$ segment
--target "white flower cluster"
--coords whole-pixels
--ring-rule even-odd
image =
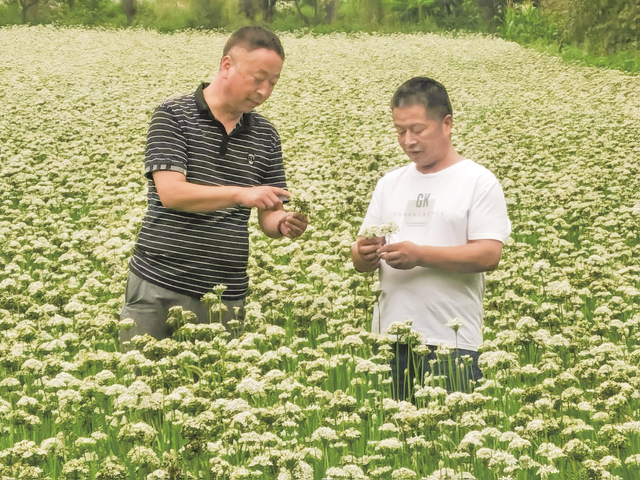
[[[374,225],[365,227],[361,227],[358,235],[366,238],[383,237],[393,234],[398,232],[399,228],[394,222],[390,222],[386,224]]]

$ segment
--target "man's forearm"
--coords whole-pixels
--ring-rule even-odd
[[[186,182],[178,182],[172,185],[170,189],[165,189],[160,197],[163,206],[173,210],[191,213],[207,213],[231,207],[239,204],[238,196],[242,187],[228,186],[212,186],[202,185]]]
[[[182,173],[167,171],[158,171],[153,174],[153,179],[161,202],[164,207],[178,211],[194,213],[207,213],[228,208],[237,205],[241,205],[248,208],[256,207],[260,209],[276,209],[282,206],[282,197],[287,197],[291,194],[283,188],[263,185],[248,187],[226,186],[213,186],[203,185],[187,182],[185,177]]]
[[[494,240],[484,240],[479,242],[472,242],[464,245],[447,247],[423,246],[419,247],[420,251],[420,266],[437,268],[456,273],[473,273],[490,271],[496,269],[499,263],[502,249],[502,243]]]
[[[282,209],[278,209],[276,210],[260,210],[258,216],[260,228],[268,237],[275,238],[281,238],[283,235],[280,229],[281,221],[286,217],[287,213]]]

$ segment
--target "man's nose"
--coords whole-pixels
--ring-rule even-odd
[[[405,134],[405,139],[404,137],[405,143],[405,144],[410,145],[414,145],[417,141],[417,137],[413,132],[407,131]]]
[[[266,99],[271,93],[273,89],[273,88],[269,82],[263,82],[259,87],[256,92],[259,93],[263,99]]]

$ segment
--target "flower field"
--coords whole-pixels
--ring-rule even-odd
[[[142,170],[147,123],[156,105],[171,95],[190,92],[213,76],[227,35],[197,32],[162,35],[155,32],[24,27],[0,29],[0,478],[8,479],[235,479],[319,480],[568,479],[640,479],[640,77],[567,64],[503,41],[479,36],[393,35],[282,35],[287,56],[282,78],[261,111],[279,128],[290,189],[313,204],[310,229],[297,241],[267,239],[252,223],[251,288],[247,306],[247,332],[235,339],[218,324],[192,325],[188,313],[173,310],[174,338],[161,341],[139,336],[134,352],[118,353],[117,337],[128,262],[146,206],[146,185]],[[430,75],[448,87],[454,110],[454,146],[495,173],[504,188],[514,229],[498,270],[487,275],[484,342],[480,364],[486,378],[473,393],[447,393],[442,377],[416,383],[413,403],[393,401],[389,362],[396,343],[370,328],[378,287],[376,275],[355,273],[349,254],[377,179],[406,162],[391,124],[389,101],[397,85],[414,75]]]

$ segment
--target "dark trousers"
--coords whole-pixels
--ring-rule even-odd
[[[398,400],[412,400],[416,389],[424,384],[424,378],[427,373],[432,373],[436,376],[443,376],[447,379],[436,379],[435,385],[444,387],[450,392],[454,391],[471,392],[476,382],[482,378],[482,373],[478,366],[479,352],[461,349],[454,349],[450,355],[444,357],[436,355],[435,351],[437,347],[429,345],[431,353],[425,356],[418,355],[413,352],[409,353],[409,348],[407,344],[395,344],[394,349],[395,357],[391,361],[394,397]],[[462,356],[471,357],[465,361]],[[417,377],[418,383],[413,383]]]

